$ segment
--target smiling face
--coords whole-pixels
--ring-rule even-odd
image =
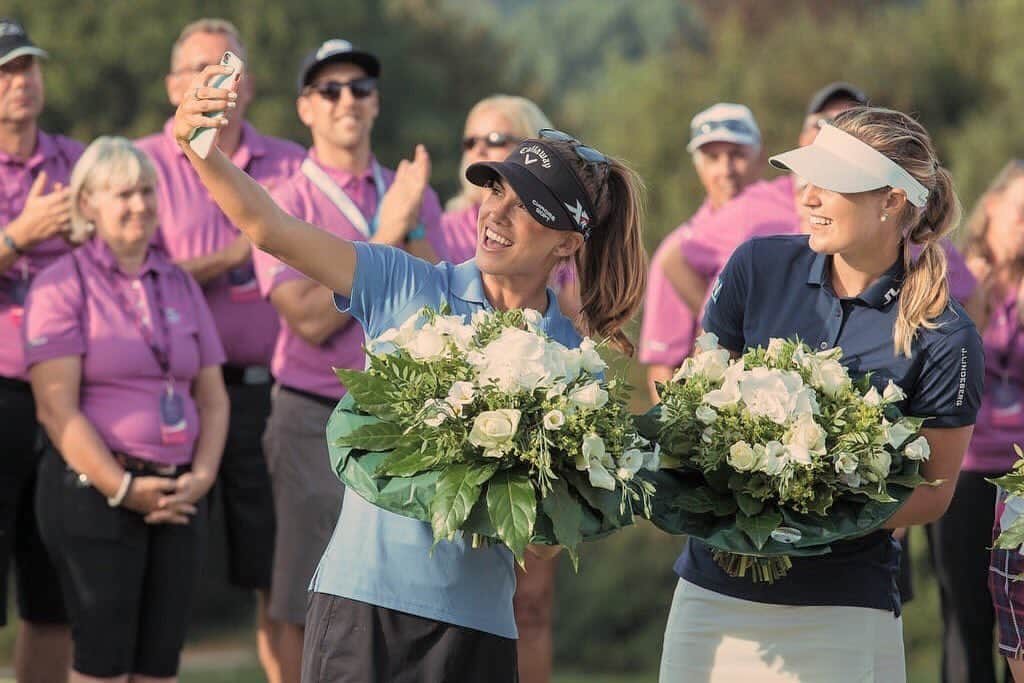
[[[30,54],[11,60],[0,66],[0,123],[16,125],[34,121],[42,111],[44,103],[44,91],[42,71],[38,59]]]
[[[717,208],[723,205],[740,193],[745,187],[755,180],[760,170],[755,149],[751,146],[719,141],[711,142],[701,146],[694,155],[694,164],[709,201],[713,207]]]
[[[190,35],[174,50],[171,71],[165,78],[165,85],[169,100],[174,107],[179,106],[188,92],[195,77],[207,66],[219,63],[225,51],[231,51],[244,59],[244,51],[234,38],[226,33],[206,32],[199,31]],[[247,74],[238,85],[236,107],[231,120],[242,120],[253,97],[252,77]]]
[[[110,186],[82,194],[80,198],[81,215],[95,225],[97,236],[107,244],[117,256],[131,256],[141,254],[148,246],[157,228],[157,199],[153,181],[141,180],[133,184]]]
[[[524,206],[518,196],[502,177],[487,189],[478,217],[478,229],[476,261],[481,272],[492,275],[506,276],[535,277],[546,281],[551,270],[559,260],[571,256],[583,244],[583,237],[579,233],[548,228],[534,219]]]
[[[807,217],[807,226],[810,236],[809,247],[818,253],[859,256],[871,253],[887,253],[896,251],[900,242],[899,225],[899,211],[905,203],[905,197],[901,192],[886,188],[865,192],[846,194],[823,189],[810,183],[804,187],[800,200]],[[883,213],[887,215],[887,220],[882,220]]]
[[[473,112],[466,122],[463,139],[475,139],[474,147],[463,150],[461,165],[462,173],[473,163],[488,161],[502,161],[512,150],[518,141],[514,127],[507,117],[495,108],[482,108]],[[508,135],[508,143],[500,146],[489,146],[485,141],[487,136],[492,133]],[[472,203],[481,204],[488,189],[473,186],[468,196]]]
[[[985,208],[988,215],[988,226],[985,236],[985,241],[996,263],[1009,263],[1024,257],[1024,176],[1017,178],[1008,184],[1003,191],[991,197],[986,203]]]
[[[374,122],[379,112],[379,94],[375,91],[367,97],[356,98],[349,86],[341,90],[339,99],[333,101],[312,89],[307,89],[297,102],[298,113],[304,124],[310,128],[315,146],[324,146],[345,150],[355,150],[364,146],[368,148]],[[367,77],[367,73],[354,63],[332,63],[321,67],[309,85],[314,88],[331,81],[346,83]]]

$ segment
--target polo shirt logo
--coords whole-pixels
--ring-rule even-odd
[[[176,324],[180,322],[181,318],[179,313],[176,309],[169,307],[165,307],[164,314],[165,314],[165,318],[169,324]]]
[[[956,408],[963,405],[966,392],[966,388],[968,372],[968,352],[966,347],[961,347],[960,352],[960,368],[957,395],[955,403]]]
[[[895,288],[890,288],[884,295],[883,305],[888,305],[894,299],[898,296],[899,290]]]
[[[717,277],[711,295],[711,299],[716,303],[717,303],[719,295],[723,287],[723,283],[721,277]]]

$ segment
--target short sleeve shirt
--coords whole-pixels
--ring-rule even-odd
[[[972,322],[954,299],[934,322],[935,329],[920,328],[909,359],[894,352],[893,334],[904,273],[901,259],[857,297],[839,298],[831,288],[831,258],[811,251],[806,235],[756,238],[739,247],[713,285],[703,327],[717,335],[723,347],[739,352],[758,345],[766,348],[771,337],[800,338],[817,350],[842,347],[842,362],[856,378],[871,372],[871,382],[882,391],[890,379],[902,388],[908,397],[900,407],[904,414],[927,418],[925,425],[934,428],[955,428],[973,424],[980,403],[984,374],[982,342]],[[715,562],[707,545],[691,539],[675,567],[683,578],[706,588],[744,599],[775,604],[860,606],[900,612],[900,597],[895,582],[900,550],[887,531],[879,531],[857,540],[833,544],[833,553],[815,558],[794,558],[789,574],[772,584],[755,584],[747,578],[729,577]]]
[[[160,224],[159,239],[175,261],[194,259],[225,249],[239,237],[240,233],[215,203],[173,137],[173,120],[169,120],[161,132],[139,140],[136,145],[152,159],[159,175],[158,192]],[[275,311],[260,295],[251,262],[204,283],[203,288],[227,354],[228,362],[235,366],[268,365],[278,330],[278,320]],[[239,146],[232,157],[233,163],[270,191],[297,169],[305,155],[304,148],[293,142],[263,135],[244,122]]]
[[[17,259],[9,269],[0,275],[0,376],[23,380],[27,379],[23,348],[21,341],[25,298],[34,276],[71,249],[62,237],[54,237],[39,244]],[[0,152],[0,228],[4,228],[22,213],[31,187],[40,173],[46,172],[47,181],[43,192],[51,192],[56,182],[68,187],[72,169],[85,148],[79,142],[62,136],[49,134],[39,131],[35,152],[26,160],[19,160]]]
[[[473,550],[462,538],[438,543],[431,552],[433,536],[430,524],[393,514],[370,504],[350,491],[333,535],[313,579],[310,589],[509,638],[518,637],[511,603],[515,587],[514,560],[504,545]],[[372,338],[398,325],[426,305],[436,307],[446,301],[454,314],[469,319],[475,311],[491,308],[485,296],[479,270],[473,260],[455,266],[446,262],[433,266],[391,247],[356,242],[357,264],[351,299],[334,295],[339,309],[351,314]],[[550,337],[570,347],[578,347],[581,339],[569,320],[560,313],[554,292],[548,289],[548,307],[540,326]]]
[[[357,324],[350,324],[337,331],[320,346],[313,345],[297,334],[282,317],[270,369],[281,384],[331,399],[338,399],[345,393],[331,367],[360,369],[364,366],[363,331]],[[349,241],[365,241],[366,237],[300,169],[271,193],[282,209],[292,215]],[[375,159],[364,173],[352,174],[320,164],[312,149],[308,155],[350,198],[369,224],[376,213],[379,201],[372,170]],[[274,289],[285,282],[309,280],[306,276],[265,252],[255,254],[256,271],[262,295],[268,298]],[[428,238],[440,229],[440,205],[435,193],[430,189],[424,198],[420,217]],[[383,184],[389,187],[395,177],[392,170],[381,168]]]
[[[109,248],[98,238],[93,238],[79,249],[60,258],[36,277],[27,300],[24,331],[28,365],[66,356],[82,356],[80,408],[109,449],[161,464],[185,464],[191,462],[200,426],[191,386],[201,368],[220,365],[225,357],[209,308],[195,279],[170,262],[158,247],[151,247],[142,270],[132,277],[120,271]],[[160,402],[168,387],[167,378],[142,331],[144,327],[157,347],[167,350],[174,393],[182,398],[185,412],[183,433],[171,443],[163,442]]]

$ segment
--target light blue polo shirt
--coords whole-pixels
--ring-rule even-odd
[[[517,638],[512,602],[515,586],[514,559],[504,545],[475,550],[460,539],[440,542],[431,550],[433,535],[431,525],[382,510],[348,490],[335,531],[312,580],[310,590],[338,596],[508,638]],[[493,310],[485,296],[480,273],[473,259],[457,266],[442,262],[435,267],[396,248],[356,241],[357,263],[351,299],[335,294],[337,309],[351,315],[363,326],[368,339],[399,325],[426,305],[436,307],[447,301],[453,313],[467,318],[480,309]],[[568,319],[560,313],[554,292],[548,290],[548,308],[539,327],[551,338],[574,349],[582,339]]]

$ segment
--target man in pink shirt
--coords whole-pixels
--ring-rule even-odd
[[[265,253],[256,253],[256,267],[261,291],[279,312],[281,325],[271,366],[276,382],[264,443],[272,479],[278,527],[269,616],[281,624],[279,641],[283,682],[299,681],[308,584],[338,520],[344,489],[331,470],[324,435],[327,419],[345,390],[331,371],[331,367],[364,368],[363,330],[336,309],[331,291]],[[356,49],[347,40],[327,40],[306,58],[299,73],[297,109],[300,118],[310,129],[314,143],[299,171],[273,191],[274,198],[285,211],[345,238],[405,246],[414,254],[434,257],[424,237],[440,228],[441,209],[436,194],[425,186],[430,166],[424,148],[418,147],[415,159],[399,167],[406,180],[389,190],[397,174],[379,165],[371,150],[371,132],[380,107],[376,84],[382,69],[376,56]]]
[[[652,260],[645,301],[639,356],[640,362],[648,365],[649,389],[653,400],[658,401],[654,382],[665,382],[671,378],[673,371],[690,352],[698,323],[695,315],[677,295],[664,271],[672,266],[665,261],[678,260],[695,234],[703,234],[712,215],[759,177],[763,166],[760,131],[749,108],[739,104],[719,103],[697,114],[691,122],[691,139],[686,149],[691,153],[696,171],[706,192],[706,199],[694,215],[668,235],[659,246]]]
[[[175,262],[190,273],[201,284],[227,356],[223,371],[231,402],[229,432],[213,500],[223,499],[229,581],[240,588],[258,591],[257,638],[260,659],[270,681],[276,680],[277,665],[266,608],[271,579],[275,524],[270,479],[260,440],[270,409],[271,376],[268,368],[278,330],[277,313],[259,294],[249,243],[213,202],[172,137],[170,120],[161,131],[136,142],[151,158],[159,175],[160,239]],[[216,143],[237,165],[270,190],[296,170],[306,154],[299,144],[261,134],[244,119],[253,95],[252,78],[246,78],[239,84],[237,104],[229,125],[220,129]],[[170,104],[178,106],[196,73],[209,64],[217,63],[227,49],[246,59],[246,52],[235,26],[221,19],[201,19],[186,26],[172,48],[170,70],[165,81]]]
[[[66,678],[71,656],[70,633],[55,571],[40,540],[34,506],[34,495],[39,459],[36,408],[27,379],[22,339],[23,307],[32,277],[68,250],[70,207],[67,185],[72,167],[84,149],[75,141],[41,131],[37,123],[45,102],[41,61],[48,54],[32,43],[22,26],[12,19],[0,19],[0,416],[0,443],[4,444],[0,464],[0,625],[6,623],[8,572],[13,560],[17,582],[18,610],[21,621],[15,651],[15,676],[18,681],[52,681]]]

